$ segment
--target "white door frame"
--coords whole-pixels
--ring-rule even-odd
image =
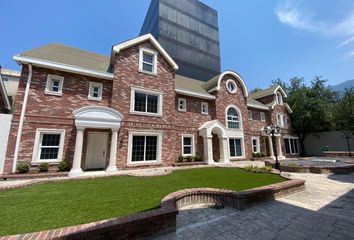
[[[108,132],[92,131],[88,131],[87,136],[86,152],[85,163],[85,168],[87,171],[88,167],[88,163],[89,151],[89,147],[90,143],[89,141],[90,137],[88,137],[92,134],[101,134],[106,136],[106,147],[105,152],[106,154],[105,165],[107,161],[108,141],[108,134],[109,134]],[[106,166],[102,167],[105,168],[105,167]]]

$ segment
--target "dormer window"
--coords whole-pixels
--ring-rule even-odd
[[[277,104],[279,105],[283,105],[283,100],[282,96],[280,92],[277,92],[276,95]]]
[[[139,60],[139,71],[144,73],[153,74],[157,74],[157,65],[156,67],[157,61],[157,53],[151,50],[143,48],[140,49]]]
[[[62,92],[64,77],[53,75],[48,75],[47,80],[45,92],[45,94],[52,95],[62,96]]]

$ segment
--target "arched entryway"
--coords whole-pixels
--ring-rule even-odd
[[[199,135],[203,137],[204,151],[204,159],[207,164],[212,164],[216,162],[225,163],[229,163],[229,158],[227,142],[227,138],[226,131],[223,125],[217,120],[213,120],[205,123],[199,129]]]
[[[118,144],[118,131],[121,125],[121,121],[123,117],[119,112],[113,109],[107,107],[99,106],[88,106],[72,111],[75,119],[75,125],[77,129],[75,148],[72,168],[69,174],[70,177],[77,176],[81,175],[83,173],[81,165],[82,153],[83,150],[84,132],[85,129],[106,129],[111,130],[111,135],[109,161],[108,167],[106,169],[106,173],[112,173],[117,172],[116,161],[117,150]]]

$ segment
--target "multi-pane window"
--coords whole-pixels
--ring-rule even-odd
[[[158,137],[156,136],[133,136],[132,143],[132,151],[131,160],[132,162],[153,161],[157,161],[157,157]]]
[[[253,114],[251,110],[249,110],[248,113],[248,118],[249,120],[253,120]]]
[[[284,138],[284,142],[285,146],[286,154],[298,154],[299,152],[298,143],[298,139],[294,138]]]
[[[178,111],[186,112],[186,99],[184,98],[178,98]]]
[[[202,102],[201,105],[201,113],[205,115],[208,115],[208,103],[206,102]]]
[[[288,127],[288,123],[287,118],[284,114],[283,117],[283,127],[286,128]]]
[[[42,134],[42,136],[40,146],[40,160],[57,160],[60,146],[60,134]]]
[[[239,129],[240,128],[239,115],[235,108],[234,110],[232,107],[228,109],[227,114],[227,124],[228,128],[237,129]]]
[[[230,157],[238,157],[242,156],[242,146],[241,139],[237,138],[230,138],[229,141],[229,147],[230,153]]]
[[[260,138],[253,137],[252,140],[252,152],[260,152],[259,139]]]
[[[194,139],[193,135],[186,135],[182,136],[182,154],[183,156],[187,156],[194,155]]]
[[[156,65],[157,57],[157,53],[147,49],[140,49],[139,69],[139,70],[144,72],[156,74],[157,70]]]
[[[102,98],[102,94],[103,84],[94,82],[90,82],[89,87],[89,94],[88,99],[93,100],[101,100]]]
[[[260,120],[263,122],[265,122],[265,115],[262,111],[260,114]]]
[[[131,113],[144,113],[148,115],[161,115],[162,109],[162,102],[161,104],[162,98],[162,94],[159,93],[146,90],[140,90],[132,89],[132,92]]]
[[[48,75],[47,80],[45,92],[47,94],[58,95],[62,95],[63,82],[64,78],[60,76],[50,75]]]

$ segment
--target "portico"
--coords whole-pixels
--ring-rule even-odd
[[[113,109],[107,107],[97,106],[88,106],[72,111],[75,119],[75,125],[77,130],[74,155],[72,168],[69,173],[69,177],[73,177],[80,176],[83,172],[81,164],[82,160],[83,145],[84,139],[84,133],[85,129],[111,129],[110,153],[108,166],[105,171],[110,174],[114,173],[118,171],[116,164],[118,141],[118,131],[120,127],[123,116],[117,111]],[[107,155],[103,152],[103,159]],[[90,161],[94,161],[94,159]]]

